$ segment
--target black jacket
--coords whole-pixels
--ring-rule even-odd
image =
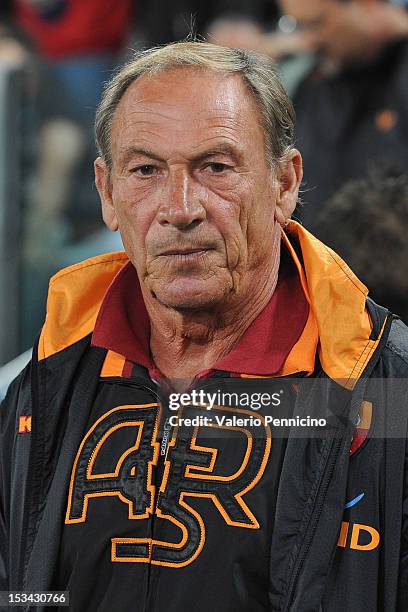
[[[363,287],[339,258],[296,225],[292,225],[293,241],[303,262],[320,333],[319,363],[305,390],[300,389],[295,407],[295,415],[307,415],[314,404],[322,407],[332,425],[319,437],[299,437],[295,431],[290,431],[280,479],[270,560],[269,609],[275,611],[403,611],[408,610],[408,512],[407,411],[408,330],[403,323],[366,298]],[[82,438],[106,351],[90,345],[90,332],[78,338],[52,337],[53,324],[50,315],[62,295],[61,284],[69,280],[79,289],[83,308],[85,287],[94,293],[95,287],[75,283],[75,276],[92,267],[99,287],[99,300],[114,274],[126,261],[123,255],[101,257],[59,274],[51,284],[55,294],[49,298],[47,321],[31,362],[11,386],[0,412],[0,590],[46,590],[52,588],[66,503],[67,486],[73,461]],[[350,457],[350,444],[364,401],[373,406],[369,435],[357,451]],[[346,336],[350,326],[354,339],[347,342],[354,347],[349,355],[334,350],[336,330],[325,333],[321,322],[333,309],[338,313],[338,319],[331,322]],[[371,322],[365,338],[361,327],[356,331],[353,319],[342,319],[344,313],[336,302],[344,298],[346,312],[353,301],[357,318]],[[333,376],[352,355],[355,362],[347,381]],[[32,415],[31,433],[17,434],[19,426],[28,415]],[[326,301],[323,307],[315,301],[320,294]],[[326,282],[332,289],[325,292]]]

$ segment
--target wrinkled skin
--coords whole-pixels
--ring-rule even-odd
[[[115,114],[112,132],[112,154],[113,164],[108,199],[104,198],[104,218],[111,229],[120,228],[125,248],[146,288],[162,303],[173,308],[205,308],[225,299],[230,295],[249,290],[247,273],[269,265],[277,228],[274,216],[274,204],[279,190],[265,156],[264,134],[256,107],[240,77],[206,74],[203,88],[203,74],[190,69],[179,69],[140,79],[127,90]],[[102,166],[101,180],[108,181],[100,159],[97,163],[97,177]]]
[[[159,343],[165,336],[175,352],[178,339],[195,338],[194,326],[197,322],[207,335],[219,327],[222,337],[239,335],[269,300],[275,287],[279,265],[280,224],[289,218],[296,204],[301,173],[301,158],[297,150],[291,150],[287,161],[274,172],[265,156],[265,137],[257,105],[239,75],[229,75],[183,67],[162,72],[152,76],[143,76],[129,87],[116,109],[112,130],[112,167],[110,173],[101,157],[95,161],[96,182],[102,202],[104,220],[111,230],[120,230],[125,249],[138,273],[144,298],[154,330],[160,328]],[[205,360],[201,347],[201,361]]]

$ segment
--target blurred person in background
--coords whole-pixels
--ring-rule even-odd
[[[31,207],[33,223],[44,238],[37,241],[39,247],[46,250],[48,241],[52,241],[52,234],[56,232],[56,243],[63,241],[64,221],[70,220],[75,237],[84,236],[96,227],[97,203],[89,173],[84,176],[82,169],[89,167],[87,161],[93,154],[92,126],[94,113],[100,98],[104,82],[110,78],[126,42],[132,22],[133,0],[86,0],[14,0],[14,12],[17,22],[31,39],[39,57],[43,60],[45,77],[40,98],[42,121],[38,149],[39,158],[34,201]],[[44,236],[44,228],[49,229],[49,234]]]
[[[35,338],[42,319],[49,276],[59,267],[71,263],[75,257],[83,258],[100,250],[109,250],[109,239],[103,234],[94,239],[93,234],[102,230],[98,212],[98,201],[91,170],[94,155],[93,118],[105,81],[109,80],[129,39],[129,34],[133,24],[134,0],[13,0],[11,7],[15,22],[30,41],[36,55],[36,103],[33,115],[31,172],[26,187],[24,262],[22,289],[23,298],[22,327],[22,348],[29,346]],[[112,250],[122,247],[119,242],[115,242]]]
[[[381,0],[279,0],[281,15],[278,32],[265,32],[261,24],[245,19],[236,24],[231,20],[220,20],[211,25],[209,37],[220,44],[254,49],[268,54],[280,63],[284,81],[293,98],[297,117],[297,143],[302,149],[306,176],[304,206],[298,207],[296,214],[309,227],[313,228],[317,213],[326,201],[348,180],[365,174],[370,162],[400,164],[408,155],[408,14],[402,3],[394,3]],[[290,60],[284,61],[289,56],[297,56]]]
[[[20,66],[25,65],[28,57],[28,53],[26,47],[21,40],[21,33],[16,26],[12,18],[12,0],[1,2],[0,9],[0,62],[5,62]]]
[[[335,0],[280,0],[282,12],[294,16],[300,29],[313,35],[317,61],[300,81],[294,95],[294,102],[297,115],[297,144],[302,148],[306,178],[305,205],[296,211],[306,225],[312,228],[320,208],[348,180],[365,175],[371,163],[402,166],[408,158],[408,13],[403,7],[379,0],[353,0],[346,2]]]
[[[269,7],[273,4],[276,10],[266,18],[258,5],[258,11],[254,6],[238,7],[233,10],[219,10],[215,17],[206,25],[205,34],[211,42],[225,46],[253,50],[267,55],[276,61],[281,62],[288,57],[301,55],[313,52],[315,48],[313,36],[306,32],[297,30],[294,18],[285,17],[279,20],[278,2],[262,2],[263,6],[268,5]],[[286,80],[288,71],[284,70],[282,76]]]
[[[28,38],[13,18],[12,2],[1,2],[0,9],[0,319],[2,326],[0,334],[0,365],[17,355],[21,349],[32,345],[32,337],[25,347],[20,344],[20,327],[19,313],[21,305],[22,242],[22,230],[24,222],[26,187],[26,180],[29,173],[29,162],[33,139],[33,109],[36,85],[34,55]]]
[[[408,275],[407,271],[408,253],[407,229],[408,225],[408,174],[385,170],[380,168],[373,168],[367,177],[351,180],[323,206],[315,222],[315,234],[339,254],[368,287],[372,287],[371,296],[377,301],[396,313],[406,322],[408,321]]]

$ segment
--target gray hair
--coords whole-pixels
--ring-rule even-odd
[[[204,42],[187,41],[168,44],[164,46],[150,49],[136,53],[132,60],[123,66],[106,86],[96,114],[95,127],[96,143],[99,153],[104,159],[110,170],[112,166],[111,147],[111,133],[114,114],[122,97],[131,84],[141,76],[147,74],[154,74],[158,72],[182,66],[194,66],[200,69],[231,74],[239,74],[251,92],[260,110],[266,134],[266,154],[271,163],[284,160],[287,153],[293,146],[295,113],[291,100],[280,81],[272,60],[266,56],[245,50],[228,48]]]

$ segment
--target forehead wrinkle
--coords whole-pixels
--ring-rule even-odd
[[[216,131],[220,135],[226,134],[227,136],[231,134],[242,135],[246,134],[243,131],[244,125],[238,124],[234,122],[227,123],[229,124],[216,122],[209,125],[205,126],[208,130],[212,132]],[[215,137],[211,135],[210,137]]]
[[[237,129],[246,127],[249,119],[254,119],[255,123],[260,124],[258,109],[254,109],[251,105],[237,105],[236,101],[223,100],[221,104],[217,104],[217,99],[210,108],[192,108],[186,112],[186,108],[177,104],[171,104],[166,100],[156,100],[148,101],[144,98],[135,101],[132,97],[125,101],[122,108],[118,107],[114,121],[126,128],[132,125],[136,126],[158,122],[158,125],[163,121],[185,126],[188,121],[188,115],[193,115],[194,119],[200,123],[199,127],[209,126],[219,128],[231,126]]]
[[[122,119],[123,123],[148,124],[154,123],[155,119],[181,123],[185,126],[186,120],[186,113],[177,108],[173,114],[157,111],[153,111],[149,109],[136,109],[124,115]],[[232,113],[227,111],[223,114],[219,114],[219,109],[217,109],[217,114],[212,114],[211,110],[206,109],[205,111],[190,111],[198,121],[208,125],[218,127],[223,127],[228,124],[239,127],[243,127],[247,124],[241,118],[243,113],[236,112]],[[139,119],[138,115],[143,115]],[[136,121],[131,120],[136,117]]]
[[[121,111],[124,115],[142,114],[155,115],[168,119],[172,119],[177,118],[180,114],[180,103],[186,102],[184,98],[179,101],[171,102],[168,98],[158,99],[155,97],[150,100],[144,98],[139,100],[130,98],[118,104],[117,111],[118,115]],[[235,117],[241,117],[243,111],[248,111],[252,114],[256,114],[257,109],[246,100],[240,100],[239,98],[227,99],[224,97],[220,100],[217,99],[210,101],[210,105],[205,108],[194,109],[194,116],[202,116],[209,117],[212,115],[221,119],[232,119]]]
[[[184,140],[189,140],[188,136],[192,137],[195,136],[196,132],[205,129],[212,132],[207,136],[201,135],[196,146],[199,147],[202,142],[219,138],[231,139],[235,142],[239,142],[240,129],[245,126],[232,119],[228,122],[210,121],[206,121],[196,126],[191,126],[187,129],[185,120],[176,124],[173,120],[171,123],[171,129],[168,133],[169,137],[172,132],[185,132],[186,136]],[[143,120],[132,124],[135,128],[137,125],[137,140],[144,140],[147,136],[147,140],[150,136],[163,140],[163,125],[159,122]],[[128,129],[128,125],[125,121],[121,127],[124,130]],[[134,139],[134,134],[128,134],[133,139]]]
[[[143,129],[143,125],[150,129],[156,122],[157,127],[161,126],[160,120],[164,119],[172,123],[183,123],[183,117],[175,117],[157,112],[149,112],[137,110],[133,110],[132,112],[125,114],[123,112],[121,117],[114,121],[113,128],[119,124],[122,128],[127,129],[131,126],[137,126],[139,129]],[[138,115],[143,115],[139,119]]]
[[[172,120],[170,128],[167,132],[167,136],[171,137],[171,133],[185,133],[183,141],[194,140],[197,133],[204,129],[210,133],[206,136],[202,133],[197,140],[197,145],[192,145],[199,147],[202,142],[219,138],[231,139],[235,142],[239,142],[244,125],[232,120],[228,122],[207,121],[192,127],[185,119],[176,123]],[[164,140],[164,128],[163,123],[146,120],[131,124],[137,128],[137,140],[151,137],[158,138],[162,141]],[[128,130],[128,126],[125,122],[122,126],[122,130]],[[186,122],[189,127],[186,127]],[[135,136],[129,135],[133,138]]]
[[[210,145],[211,149],[222,149],[223,145],[228,145],[228,143],[232,143],[232,146],[235,150],[237,147],[241,150],[239,139],[233,137],[227,134],[219,135],[209,136],[203,139],[196,145],[192,147],[193,150],[208,149]]]
[[[209,155],[223,154],[235,157],[237,161],[242,159],[243,151],[240,141],[232,137],[215,135],[217,136],[210,136],[196,143],[192,142],[188,150],[183,147],[178,152],[174,151],[156,150],[153,142],[149,139],[144,140],[143,137],[136,145],[134,142],[131,144],[126,143],[119,149],[118,154],[123,161],[130,159],[134,155],[145,155],[154,159],[162,161],[170,161],[175,155],[189,162],[195,162]],[[184,141],[183,145],[187,144]]]
[[[238,115],[234,117],[208,117],[205,122],[210,128],[225,129],[244,129],[248,123],[241,120]]]
[[[145,75],[130,85],[119,104],[117,109],[121,106],[126,108],[133,107],[140,112],[152,112],[153,108],[172,105],[178,113],[179,105],[183,106],[187,99],[193,101],[198,99],[207,108],[197,109],[198,113],[212,111],[219,113],[236,114],[240,115],[243,109],[256,112],[252,96],[248,96],[248,88],[241,76],[236,74],[226,75],[215,73],[211,71],[203,73],[199,70],[190,70],[183,67],[181,68],[165,70],[149,79]],[[180,80],[185,82],[185,86],[174,87],[174,74],[184,77]],[[213,81],[214,86],[209,89],[207,85]],[[233,86],[228,86],[230,81]],[[201,84],[205,85],[202,89]]]
[[[155,110],[150,108],[142,109],[134,108],[126,115],[131,117],[138,114],[147,115],[153,118],[157,117],[162,119],[174,121],[175,120],[180,120],[183,119],[177,115],[180,115],[179,109],[175,108],[173,110],[177,111],[174,115],[163,111]],[[170,111],[171,109],[167,109]]]
[[[209,98],[210,106],[201,107],[197,108],[184,104],[186,98],[176,98],[176,102],[162,96],[158,97],[156,90],[153,95],[142,96],[130,95],[118,110],[116,127],[121,135],[117,134],[116,142],[124,137],[125,145],[131,143],[149,149],[156,149],[158,143],[160,153],[171,155],[177,152],[166,146],[183,136],[177,153],[187,157],[199,155],[210,147],[215,148],[223,142],[228,143],[238,152],[243,150],[247,141],[249,121],[255,127],[262,128],[258,109],[251,100],[235,96],[218,96],[214,99]]]

